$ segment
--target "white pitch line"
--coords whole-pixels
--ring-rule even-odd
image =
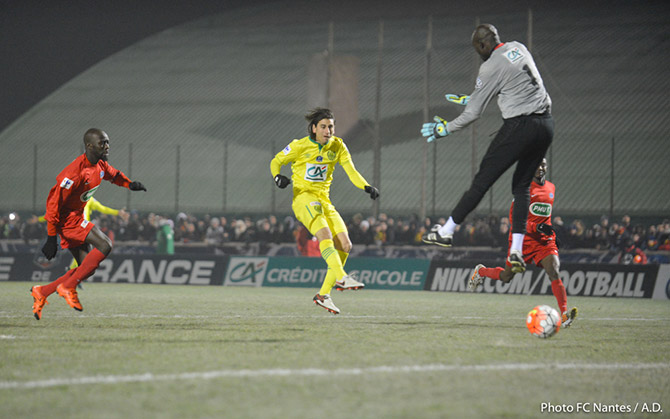
[[[64,314],[58,313],[45,317],[45,321],[49,318],[117,318],[140,319],[433,319],[437,320],[441,319],[480,320],[489,320],[490,316],[427,316],[409,315],[399,316],[377,315],[349,315],[345,314],[337,316],[313,315],[238,315],[234,314],[226,315],[186,315],[174,314],[170,315],[154,314],[127,314],[123,313],[113,314],[100,313],[87,315],[78,313]],[[596,318],[580,316],[578,322],[587,321],[670,321],[670,317],[650,318],[636,318],[600,317]],[[20,314],[0,312],[0,318],[31,318],[34,316],[27,314]],[[525,316],[519,318],[525,319]]]
[[[617,370],[670,369],[670,363],[638,363],[616,364],[584,364],[569,363],[565,364],[501,364],[479,365],[456,365],[436,364],[401,366],[386,366],[355,368],[325,369],[312,368],[300,369],[258,369],[224,370],[204,372],[191,372],[171,374],[151,374],[95,376],[72,378],[59,378],[31,381],[8,381],[0,382],[0,390],[11,389],[29,389],[65,386],[170,381],[193,380],[208,380],[222,378],[255,378],[309,376],[335,376],[380,374],[389,373],[458,372],[468,373],[472,372],[530,370]]]

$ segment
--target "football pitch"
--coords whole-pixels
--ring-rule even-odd
[[[567,303],[579,307],[579,316],[573,326],[544,341],[530,335],[525,326],[525,316],[536,304],[556,305],[552,296],[518,296],[408,291],[361,290],[333,293],[333,299],[343,313],[335,317],[310,301],[317,290],[302,288],[264,288],[85,283],[79,294],[85,311],[71,310],[62,298],[52,294],[39,322],[32,317],[29,283],[0,283],[0,418],[50,417],[55,418],[314,418],[458,418],[594,416],[607,417],[668,417],[670,413],[670,304],[666,301],[571,297]]]

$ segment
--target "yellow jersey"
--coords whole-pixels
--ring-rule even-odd
[[[280,173],[281,166],[291,162],[294,196],[304,191],[329,196],[335,166],[338,162],[344,169],[352,183],[360,189],[364,189],[368,184],[361,174],[356,170],[348,150],[342,138],[334,136],[323,146],[307,136],[300,139],[295,139],[274,157],[271,162],[271,173],[273,178]]]

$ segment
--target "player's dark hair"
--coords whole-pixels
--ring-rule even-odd
[[[318,107],[318,108],[313,109],[306,114],[305,118],[309,123],[307,128],[309,137],[314,140],[314,134],[312,131],[312,127],[317,125],[320,120],[325,119],[334,119],[333,113],[330,109]]]

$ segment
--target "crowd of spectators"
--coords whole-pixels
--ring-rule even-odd
[[[281,218],[274,215],[253,218],[249,216],[197,216],[180,212],[174,219],[153,213],[142,214],[132,211],[120,217],[94,213],[93,222],[114,241],[136,241],[152,243],[156,241],[158,228],[168,222],[174,229],[174,239],[176,243],[204,243],[215,246],[228,242],[288,243],[310,239],[309,234],[292,215]],[[553,224],[563,249],[595,249],[611,251],[621,251],[632,246],[643,251],[670,250],[670,220],[666,219],[659,223],[646,225],[633,223],[627,214],[618,221],[612,221],[606,216],[601,217],[598,223],[588,224],[579,219],[566,222],[560,217],[553,217]],[[421,235],[435,224],[445,222],[443,218],[393,217],[383,213],[376,217],[356,214],[346,220],[352,243],[363,245],[420,245]],[[510,225],[508,217],[486,216],[482,217],[471,217],[457,229],[455,241],[460,246],[507,247]],[[0,239],[43,240],[46,235],[45,224],[39,222],[37,215],[23,220],[17,213],[0,217]]]

